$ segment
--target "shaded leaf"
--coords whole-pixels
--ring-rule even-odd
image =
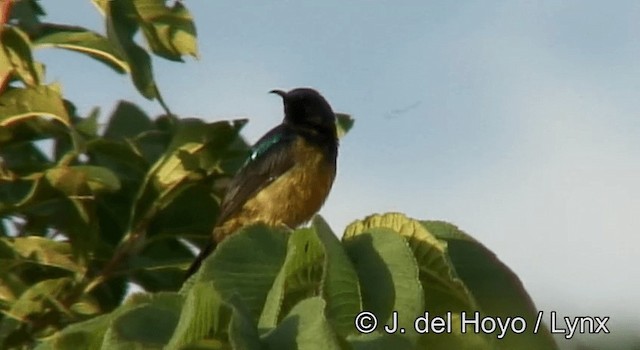
[[[415,319],[425,308],[424,293],[419,278],[419,268],[408,244],[402,237],[390,229],[382,227],[374,227],[362,232],[355,232],[343,235],[343,244],[358,274],[362,293],[363,309],[373,313],[379,321],[378,332],[384,324],[392,324],[393,318],[393,311],[397,311],[397,319],[398,327],[411,330]],[[418,333],[407,331],[404,335],[399,334],[389,335],[391,337],[406,337],[411,344],[415,344]],[[356,340],[371,337],[377,337],[375,333],[347,338]]]
[[[480,311],[472,295],[458,277],[448,257],[446,242],[438,241],[420,222],[408,218],[404,215],[399,213],[389,213],[381,215],[372,215],[361,221],[357,221],[347,227],[344,237],[347,238],[354,234],[377,228],[388,228],[405,237],[412,250],[419,268],[419,277],[424,293],[425,311],[429,311],[431,317],[436,316],[444,317],[450,311],[453,325],[452,331],[444,334],[428,333],[420,336],[420,343],[427,347],[434,347],[451,346],[462,349],[493,349],[492,339],[485,335],[473,333],[471,328],[463,334],[460,328],[460,318],[463,311],[469,312]]]
[[[25,29],[28,33],[35,32],[39,28],[40,22],[39,16],[45,15],[45,12],[39,4],[37,0],[22,0],[13,2],[10,13],[10,19],[17,21],[18,27]]]
[[[147,132],[156,128],[146,113],[142,111],[139,107],[132,103],[127,101],[120,101],[111,115],[104,134],[104,138],[115,139],[122,139],[133,138],[144,132]]]
[[[321,297],[312,297],[299,302],[274,330],[270,332],[263,337],[263,341],[272,349],[323,349],[341,349],[337,336],[333,331],[325,315],[325,311],[326,303]]]
[[[131,15],[132,11],[131,4],[127,1],[108,1],[104,3],[105,14],[107,25],[107,37],[121,57],[126,61],[130,69],[130,73],[135,86],[142,95],[148,99],[159,98],[158,90],[155,82],[153,76],[151,61],[150,57],[144,49],[135,43],[133,37],[137,29],[137,24]]]
[[[109,328],[104,336],[103,349],[157,348],[162,348],[162,346],[167,344],[178,323],[181,308],[184,301],[183,296],[177,293],[160,293],[144,297],[144,301],[136,302],[137,306],[121,313],[114,318]]]
[[[165,236],[147,240],[143,249],[132,257],[128,264],[128,270],[126,271],[133,281],[149,292],[155,292],[165,290],[178,290],[183,282],[185,271],[184,273],[185,264],[193,259],[193,253],[173,236],[169,236]]]
[[[336,123],[338,135],[339,139],[340,138],[344,137],[350,130],[353,126],[355,121],[354,120],[350,115],[342,113],[336,113]]]

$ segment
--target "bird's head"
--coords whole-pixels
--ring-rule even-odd
[[[289,123],[294,126],[311,129],[321,133],[334,135],[336,131],[336,117],[331,107],[324,97],[314,90],[309,88],[299,88],[286,92],[279,90],[273,90],[270,92],[282,96],[285,113],[284,122]]]

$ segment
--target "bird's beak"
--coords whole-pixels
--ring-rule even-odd
[[[282,97],[283,99],[284,100],[286,96],[286,92],[282,91],[283,90],[279,90],[275,89],[277,90],[272,90],[268,93],[271,93],[276,94]]]

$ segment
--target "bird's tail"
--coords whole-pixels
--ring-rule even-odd
[[[202,249],[187,271],[185,279],[186,280],[196,272],[197,272],[202,264],[203,260],[211,254],[215,250],[216,246],[216,242],[210,240],[210,243]]]

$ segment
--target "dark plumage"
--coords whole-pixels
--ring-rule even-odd
[[[309,220],[320,208],[326,199],[335,178],[338,144],[334,112],[328,103],[317,91],[307,88],[299,88],[286,92],[275,90],[270,92],[280,95],[283,99],[285,116],[282,123],[268,132],[256,142],[248,159],[231,181],[221,205],[220,213],[213,232],[213,240],[198,256],[187,272],[189,276],[194,273],[219,242],[242,227],[253,223],[262,222],[272,226],[284,225],[294,228]]]

